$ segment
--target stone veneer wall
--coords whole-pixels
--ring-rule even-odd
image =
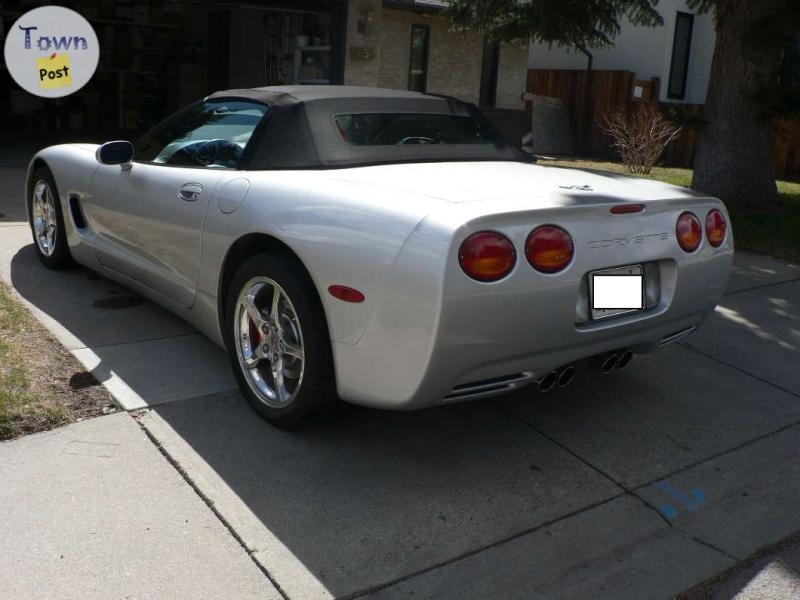
[[[522,97],[526,90],[527,86],[528,60],[528,44],[505,44],[501,47],[500,54],[496,100],[495,108],[524,110],[525,104]]]
[[[407,89],[411,31],[411,25],[417,24],[430,26],[430,45],[427,86],[427,92],[449,95],[477,104],[479,99],[483,49],[483,37],[475,32],[460,33],[449,30],[449,23],[444,17],[434,14],[424,14],[384,7],[381,0],[351,0],[348,12],[347,44],[345,68],[345,84]],[[527,46],[503,46],[500,57],[497,98],[497,108],[525,108],[521,98],[526,86],[528,55]],[[350,54],[350,47],[371,48],[374,54],[371,60],[354,60]],[[358,34],[358,21],[368,13],[372,14],[369,35]]]
[[[378,69],[380,65],[381,50],[377,36],[382,13],[382,0],[351,0],[348,7],[348,15],[344,80],[345,85],[366,86],[374,87],[378,85]],[[350,51],[352,47],[367,47],[373,49],[374,56],[370,61],[353,60]],[[367,11],[372,11],[372,20],[370,35],[366,37],[358,33],[358,22]]]

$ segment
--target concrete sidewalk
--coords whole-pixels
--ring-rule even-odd
[[[37,265],[26,226],[18,221],[22,176],[17,169],[0,181],[0,213],[13,216],[0,218],[0,272],[41,319],[129,408],[147,406],[140,422],[189,483],[213,506],[215,516],[240,539],[242,558],[256,561],[286,599],[379,597],[402,598],[668,598],[736,564],[760,548],[800,530],[797,495],[800,484],[800,378],[797,367],[800,344],[800,267],[765,257],[738,251],[728,293],[705,327],[685,341],[634,361],[629,368],[606,377],[582,370],[571,387],[544,395],[529,388],[504,398],[406,414],[388,413],[343,405],[327,423],[294,434],[278,431],[257,418],[234,388],[225,355],[175,316],[82,269],[51,274]],[[46,488],[52,494],[61,494],[61,484]],[[161,491],[147,488],[156,500]]]
[[[168,462],[128,413],[118,413],[0,444],[0,588],[0,597],[16,600],[50,598],[83,600],[116,598],[159,599],[280,598],[279,594],[204,502]]]

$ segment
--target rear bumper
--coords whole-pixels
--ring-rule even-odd
[[[553,369],[611,351],[626,348],[636,353],[652,352],[695,331],[710,311],[688,315],[639,328],[620,327],[610,334],[567,345],[537,347],[532,337],[529,351],[523,354],[509,355],[503,353],[507,346],[498,340],[495,344],[482,344],[479,358],[471,346],[453,347],[437,346],[428,368],[414,376],[399,378],[393,374],[392,363],[403,356],[394,356],[389,347],[378,360],[370,360],[354,346],[337,343],[334,348],[339,364],[350,364],[355,370],[342,382],[342,371],[339,372],[339,392],[345,400],[359,404],[393,410],[413,410],[435,405],[467,400],[511,392],[531,382],[537,377]],[[498,353],[486,361],[493,351]]]
[[[344,400],[382,408],[408,410],[511,391],[550,370],[609,351],[625,348],[638,352],[650,352],[695,330],[717,305],[726,287],[733,256],[732,238],[717,250],[705,244],[690,256],[679,249],[673,237],[633,248],[612,246],[577,252],[573,263],[559,275],[544,275],[531,269],[523,258],[505,280],[488,285],[468,279],[458,267],[456,252],[449,240],[462,239],[469,231],[448,237],[448,242],[421,227],[418,242],[407,244],[394,267],[390,283],[380,297],[375,317],[357,344],[334,344],[338,389]],[[645,311],[597,321],[587,320],[584,285],[590,271],[638,263],[656,265],[659,280],[657,297]],[[531,226],[525,223],[518,236],[508,235],[518,246]],[[583,234],[574,227],[573,239],[595,239],[592,233]],[[463,392],[476,383],[483,387],[474,394]],[[668,225],[660,223],[649,230],[669,231]],[[674,215],[666,219],[674,225]]]

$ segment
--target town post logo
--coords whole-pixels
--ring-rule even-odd
[[[88,21],[75,11],[57,6],[45,6],[27,12],[15,22],[9,31],[5,42],[4,53],[7,69],[18,85],[30,93],[47,98],[63,97],[79,90],[91,79],[95,72],[99,58],[99,45],[97,36]]]

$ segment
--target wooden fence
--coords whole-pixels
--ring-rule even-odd
[[[587,108],[585,101],[587,88],[587,70],[563,70],[529,69],[527,79],[527,93],[536,95],[558,98],[568,106],[572,136],[576,143],[576,148],[581,154],[603,157],[611,157],[615,154],[611,148],[612,140],[602,132],[602,124],[606,115],[617,110],[627,111],[638,102],[656,102],[659,96],[659,79],[637,80],[633,72],[621,70],[592,70],[591,103]],[[800,119],[776,120],[775,161],[776,176],[780,178],[800,178]],[[683,125],[679,138],[668,147],[664,155],[664,163],[668,165],[690,167],[693,163],[699,132],[699,125]],[[702,122],[703,105],[673,105],[679,108],[683,117],[697,123]],[[530,123],[531,102],[526,105]]]
[[[601,125],[606,114],[616,109],[627,109],[631,103],[632,91],[635,78],[634,74],[628,71],[592,71],[591,107],[586,108],[587,72],[583,70],[546,70],[532,69],[528,71],[527,92],[535,95],[558,98],[567,105],[572,136],[579,153],[604,156],[610,154],[610,139],[602,131]],[[530,102],[526,110],[531,111]]]

